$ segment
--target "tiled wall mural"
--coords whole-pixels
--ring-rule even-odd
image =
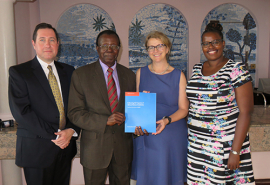
[[[257,29],[255,21],[249,12],[243,7],[239,5],[235,4],[225,4],[221,5],[210,11],[204,20],[201,29],[202,34],[207,24],[212,20],[218,20],[223,27],[223,33],[226,46],[225,47],[224,55],[228,58],[245,63],[253,79],[253,85],[255,81],[256,54],[257,52],[256,45]],[[204,62],[206,60],[201,49],[201,62]]]
[[[161,31],[167,35],[173,44],[170,57],[169,62],[173,67],[180,69],[187,75],[188,67],[188,27],[185,17],[175,8],[166,4],[151,4],[141,9],[134,17],[129,27],[129,68],[135,71],[140,67],[146,66],[151,62],[144,45],[145,38],[150,31],[156,30]],[[90,4],[78,4],[65,11],[60,18],[56,27],[59,33],[61,41],[58,56],[60,62],[67,63],[76,67],[82,66],[95,61],[98,59],[95,42],[98,33],[107,29],[115,30],[114,24],[111,18],[105,11],[98,7]],[[226,44],[224,55],[229,58],[246,63],[254,82],[255,80],[256,54],[256,45],[257,29],[255,21],[249,12],[241,6],[236,4],[223,4],[210,11],[202,23],[201,32],[203,32],[207,24],[212,20],[219,20],[223,27],[224,37]],[[201,62],[206,60],[201,50]]]
[[[169,61],[170,65],[176,68],[180,69],[187,75],[188,48],[187,46],[188,34],[188,27],[185,19],[183,15],[178,10],[171,6],[164,4],[152,4],[145,7],[138,12],[134,17],[129,27],[129,67],[134,71],[141,67],[148,65],[151,61],[148,55],[144,45],[145,38],[149,32],[156,30],[161,31],[167,35],[173,44],[171,50],[171,55]]]
[[[56,28],[59,33],[61,42],[58,55],[60,62],[68,63],[76,68],[87,64],[96,61],[98,58],[98,54],[96,50],[96,38],[99,32],[109,29],[111,30],[115,30],[114,23],[110,17],[105,11],[98,7],[90,4],[79,4],[70,8],[63,13],[59,20]]]

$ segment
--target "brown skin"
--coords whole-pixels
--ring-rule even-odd
[[[116,124],[120,126],[125,120],[125,117],[123,113],[117,112],[115,112],[108,118],[107,123],[108,126],[112,126]]]
[[[253,91],[252,84],[253,83],[249,82],[235,89],[236,99],[240,113],[239,114],[236,125],[235,134],[232,146],[232,150],[239,152],[240,152],[243,143],[248,131],[250,123],[252,111],[253,111]],[[232,170],[239,168],[239,163],[240,157],[241,156],[230,153],[230,155],[228,161],[228,168]]]
[[[235,152],[240,152],[242,145],[247,134],[251,118],[251,114],[253,110],[253,95],[252,84],[253,83],[249,82],[235,89],[236,99],[238,105],[239,111],[239,115],[237,121],[235,130],[235,134],[232,146],[232,150],[237,151]],[[219,70],[227,63],[228,59],[223,56],[223,51],[225,44],[224,40],[219,46],[215,47],[211,45],[207,48],[203,48],[204,55],[209,60],[204,63],[202,71],[203,75],[207,76],[211,75],[215,73]],[[240,156],[235,154],[230,153],[227,165],[228,169],[233,170],[239,168]],[[217,39],[222,39],[217,33],[209,32],[205,34],[204,33],[202,41],[205,42],[210,42]]]
[[[140,126],[136,126],[134,134],[138,136],[144,135],[144,134],[148,136],[149,134],[145,128],[143,132]]]
[[[98,41],[98,46],[96,47],[99,57],[100,60],[109,67],[112,67],[115,63],[117,59],[119,51],[120,50],[112,50],[110,46],[107,51],[103,51],[99,46],[104,45],[119,45],[119,41],[116,35],[110,34],[112,35],[104,34],[102,35],[101,35]]]
[[[100,61],[109,67],[112,67],[115,63],[117,59],[119,51],[120,50],[114,50],[109,47],[107,51],[102,50],[99,46],[104,45],[119,45],[120,41],[118,39],[116,35],[110,34],[112,35],[104,34],[102,35],[101,35],[98,41],[98,45],[96,48],[99,55],[99,59],[102,60]],[[118,112],[114,112],[111,116],[108,117],[107,124],[108,126],[112,126],[116,124],[119,125],[120,125],[125,121],[125,117],[123,113]]]
[[[204,54],[208,61],[204,62],[202,72],[204,76],[208,76],[213,74],[220,70],[227,62],[229,60],[223,56],[223,50],[225,46],[225,41],[219,44],[221,45],[214,47],[211,43],[209,47],[205,48],[203,47],[202,49]],[[220,35],[217,33],[212,32],[207,32],[209,33],[205,33],[203,36],[202,42],[210,42],[214,40],[221,39]]]

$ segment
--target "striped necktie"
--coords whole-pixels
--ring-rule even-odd
[[[59,88],[55,75],[54,75],[52,70],[52,66],[48,65],[47,69],[48,68],[49,69],[48,80],[53,93],[54,98],[56,102],[59,112],[60,117],[59,118],[59,129],[61,130],[65,128],[66,121],[65,116],[64,108],[62,99]]]
[[[118,104],[117,90],[116,87],[115,82],[112,75],[113,71],[113,69],[112,68],[108,68],[108,96],[110,104],[112,114],[114,112]]]

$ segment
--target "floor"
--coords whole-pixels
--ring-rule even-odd
[[[257,185],[270,185],[270,179],[263,179],[259,180],[255,180],[256,184]]]
[[[256,180],[256,185],[270,185],[270,179],[264,179],[266,180],[262,179],[260,180]],[[184,184],[186,185],[186,183]]]
[[[270,185],[270,179],[257,179],[259,180],[255,180],[255,184],[258,185]],[[183,185],[188,185],[186,183]],[[110,184],[106,184],[104,185],[108,185]]]

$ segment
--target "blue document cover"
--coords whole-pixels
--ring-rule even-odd
[[[130,133],[134,133],[136,125],[137,126],[141,126],[142,130],[146,129],[148,133],[156,132],[156,93],[150,93],[130,92],[126,92],[125,95],[125,118],[126,116],[125,125],[125,132]]]

